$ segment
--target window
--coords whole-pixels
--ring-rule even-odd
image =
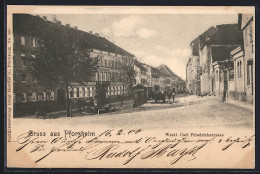
[[[240,79],[242,76],[242,70],[241,72],[242,68],[242,63],[241,65],[242,62],[240,60],[240,67],[239,65],[240,71]]]
[[[100,66],[103,66],[103,63],[101,58],[100,61]]]
[[[248,28],[246,26],[244,36],[245,41],[245,45],[248,45]]]
[[[46,92],[43,92],[42,95],[42,99],[43,101],[46,100]]]
[[[237,77],[240,78],[242,77],[242,63],[243,62],[239,61],[237,63]]]
[[[36,47],[36,39],[35,38],[31,38],[31,45],[32,47]]]
[[[250,70],[251,68],[249,64],[247,64],[247,85],[250,85]]]
[[[105,65],[103,66],[107,67],[107,60],[103,61],[105,62]]]
[[[86,97],[88,97],[88,91],[87,87],[84,88],[85,92],[84,90],[85,96]]]
[[[240,76],[240,66],[239,68],[240,64],[239,66],[239,60],[237,63],[237,78],[241,77]]]
[[[69,93],[70,98],[73,98],[74,97],[73,90],[72,88],[68,89],[70,90]]]
[[[115,67],[117,68],[117,60],[115,63]]]
[[[91,88],[87,87],[87,97],[90,97],[90,89]]]
[[[100,72],[100,81],[103,81],[103,72]]]
[[[76,92],[76,96],[78,99],[79,95],[79,88],[76,88],[75,90]]]
[[[94,91],[94,87],[91,87],[90,90],[90,97],[91,97],[95,96],[93,95]]]
[[[32,73],[32,81],[35,82],[36,80],[36,78],[35,73]]]
[[[112,67],[114,68],[114,61],[110,62],[112,63]]]
[[[38,101],[42,101],[42,93],[37,93],[37,97]]]
[[[107,72],[105,72],[104,75],[104,81],[107,81]]]
[[[25,45],[25,37],[23,36],[21,36],[21,45]]]
[[[111,94],[111,87],[109,87],[108,92],[110,96]]]
[[[27,80],[27,74],[22,74],[22,82],[26,82]]]
[[[37,101],[37,92],[33,92],[32,95],[32,101]]]
[[[85,97],[85,89],[86,88],[82,87],[82,97]]]
[[[249,40],[251,44],[253,41],[253,30],[252,25],[253,24],[249,25]]]
[[[51,91],[50,99],[53,100],[54,100],[54,91]]]
[[[108,60],[108,67],[112,66],[110,64],[110,60]]]
[[[22,102],[27,102],[27,94],[26,93],[22,93]]]
[[[21,65],[22,67],[26,67],[26,60],[23,56],[21,59]]]

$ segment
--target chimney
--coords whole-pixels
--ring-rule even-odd
[[[57,24],[61,25],[61,21],[57,21]]]
[[[90,34],[92,34],[92,31],[89,31]]]
[[[99,37],[99,33],[95,33],[96,36]]]
[[[52,18],[55,23],[57,20],[56,15],[53,15]]]
[[[42,17],[46,22],[47,18],[46,16],[45,16]]]
[[[70,24],[66,24],[66,27],[70,27]]]
[[[77,30],[78,29],[77,26],[74,26],[74,29]]]

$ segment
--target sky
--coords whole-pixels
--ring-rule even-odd
[[[186,65],[188,60],[191,55],[190,43],[193,40],[209,28],[221,24],[229,24],[237,23],[238,19],[238,15],[234,14],[72,14],[68,15],[64,14],[57,14],[56,18],[61,21],[63,25],[68,24],[72,26],[77,26],[79,30],[90,32],[97,33],[134,55],[135,55],[138,61],[156,67],[162,64],[166,65],[175,73],[184,79],[186,79]],[[48,15],[44,14],[51,21],[53,14]]]

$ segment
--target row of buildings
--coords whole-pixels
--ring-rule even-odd
[[[69,27],[75,33],[80,35],[80,37],[85,39],[84,45],[88,51],[91,58],[98,58],[98,67],[92,80],[84,85],[75,84],[70,86],[70,90],[69,94],[71,98],[82,98],[95,97],[96,93],[96,84],[101,82],[108,84],[106,94],[108,98],[111,98],[124,95],[129,95],[130,91],[129,89],[131,85],[141,84],[145,86],[150,90],[147,91],[163,91],[172,90],[172,88],[176,88],[176,90],[185,90],[185,82],[170,70],[166,65],[162,65],[157,68],[139,62],[134,55],[128,52],[96,33],[80,31],[77,27],[72,27],[68,25],[62,25],[60,21],[56,20],[49,20],[45,17],[36,16],[25,14],[13,14],[13,31],[14,43],[13,51],[14,55],[13,57],[14,77],[13,81],[14,85],[14,103],[24,103],[48,101],[52,101],[58,104],[65,104],[65,90],[62,88],[49,88],[41,85],[35,76],[35,70],[33,64],[38,45],[41,41],[38,36],[42,32],[42,28],[58,25],[61,27]],[[136,71],[136,77],[128,77],[122,66],[127,67]]]
[[[222,98],[224,94],[228,98],[237,100],[246,101],[253,104],[254,88],[254,60],[255,56],[254,45],[254,16],[247,14],[238,14],[238,24],[230,24],[218,25],[215,27],[211,27],[192,41],[190,45],[192,53],[191,57],[190,57],[186,66],[186,79],[187,89],[191,94],[214,95],[220,98]]]
[[[184,80],[183,80],[177,75],[166,65],[161,65],[158,67],[153,67],[144,63],[140,63],[139,61],[135,60],[134,65],[135,72],[137,73],[134,82],[135,85],[140,84],[148,88],[148,92],[154,91],[152,92],[159,91],[165,93],[172,91],[173,89],[177,92],[186,92],[186,84]]]

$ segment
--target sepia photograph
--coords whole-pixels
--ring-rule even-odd
[[[201,7],[167,6],[163,7],[119,6],[47,6],[7,5],[6,54],[6,72],[7,76],[6,97],[6,121],[7,167],[24,168],[181,168],[233,169],[255,169],[255,7],[218,6]]]

